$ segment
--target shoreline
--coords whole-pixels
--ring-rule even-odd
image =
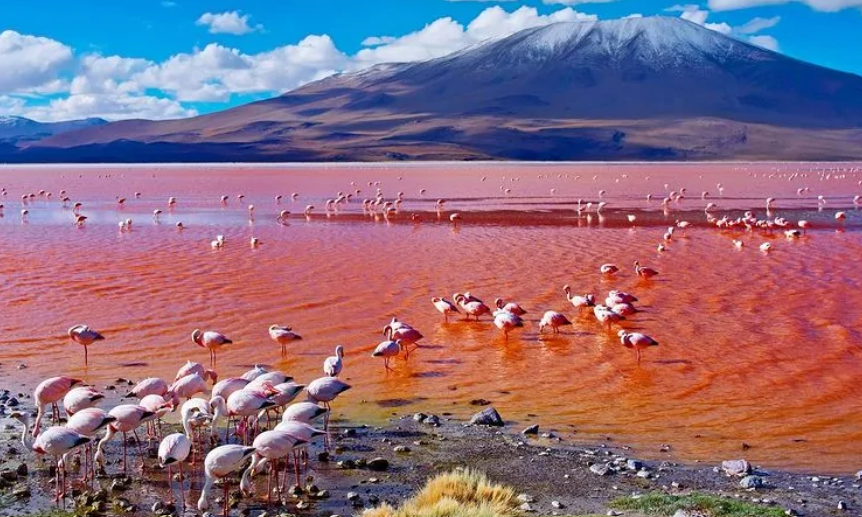
[[[487,474],[491,481],[513,487],[526,515],[612,515],[638,517],[656,514],[614,509],[620,500],[657,492],[673,496],[697,493],[749,502],[765,509],[780,509],[788,515],[823,517],[845,514],[850,515],[862,508],[860,481],[850,476],[824,476],[768,470],[753,466],[749,477],[727,475],[720,466],[641,459],[623,444],[577,445],[539,427],[534,435],[524,435],[509,423],[503,427],[467,426],[465,421],[433,416],[423,421],[419,413],[394,415],[386,426],[372,427],[353,421],[333,421],[333,449],[327,455],[319,442],[312,446],[310,467],[303,484],[315,486],[312,492],[289,490],[283,496],[285,504],[267,512],[265,474],[254,477],[255,496],[242,499],[230,515],[256,516],[263,515],[355,515],[386,502],[395,507],[418,491],[431,476],[466,467]],[[1,433],[5,459],[0,465],[0,515],[29,515],[54,508],[51,498],[50,459],[36,457],[24,452],[19,439],[21,426],[5,426]],[[121,442],[114,439],[108,449],[108,475],[97,477],[96,486],[106,490],[95,498],[97,507],[125,505],[127,515],[157,515],[152,506],[167,498],[166,476],[154,460],[157,443],[149,448],[146,474],[131,468],[132,481],[127,484],[119,470]],[[194,502],[200,491],[200,474],[195,474],[185,500]],[[28,475],[12,475],[24,462],[30,467]],[[385,460],[386,468],[370,467],[376,457]],[[89,516],[113,514],[91,510],[80,513]],[[221,512],[218,501],[210,510],[215,516]],[[30,496],[21,497],[24,487],[29,488]],[[165,434],[177,426],[170,424],[164,427]],[[187,509],[186,516],[203,514]],[[98,505],[98,497],[107,497],[106,502]],[[83,494],[92,505],[94,496]],[[744,454],[727,460],[742,460]],[[849,511],[838,510],[842,503]],[[138,465],[134,455],[131,464]]]

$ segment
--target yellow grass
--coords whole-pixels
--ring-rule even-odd
[[[365,511],[362,517],[513,517],[517,515],[517,504],[513,490],[507,487],[492,483],[484,474],[469,470],[456,470],[456,471],[440,475],[428,481],[425,487],[416,495],[397,508],[384,504],[377,508]]]

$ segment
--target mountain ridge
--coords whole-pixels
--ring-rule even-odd
[[[467,160],[472,159],[599,160],[662,159],[862,159],[862,77],[809,64],[726,36],[678,18],[656,17],[592,22],[563,22],[524,30],[509,36],[485,41],[446,56],[422,62],[378,65],[360,71],[338,74],[308,84],[277,97],[193,118],[168,121],[123,121],[59,134],[20,146],[14,153],[0,151],[0,160],[115,160],[120,157],[146,159],[157,151],[169,159],[196,161],[214,160],[287,161],[300,157],[310,161],[429,159]]]

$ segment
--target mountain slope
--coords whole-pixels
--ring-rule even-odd
[[[190,119],[163,122],[125,121],[56,135],[23,148],[11,159],[112,161],[122,156],[132,159],[243,160],[534,159],[849,159],[862,157],[862,149],[856,144],[862,135],[862,77],[818,67],[731,38],[677,18],[646,18],[597,22],[563,23],[526,30],[426,62],[377,66],[359,72],[336,75],[272,99]]]

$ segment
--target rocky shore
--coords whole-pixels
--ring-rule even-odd
[[[510,486],[517,492],[520,509],[525,515],[615,515],[620,516],[663,515],[637,505],[638,498],[658,494],[675,497],[694,493],[750,503],[765,515],[831,516],[860,514],[862,510],[862,482],[856,476],[831,477],[771,471],[754,466],[738,457],[714,466],[686,465],[665,461],[643,461],[628,447],[608,443],[592,446],[570,443],[558,431],[535,425],[525,429],[512,429],[490,406],[475,416],[471,423],[420,413],[393,416],[386,427],[369,427],[345,421],[334,421],[332,450],[325,452],[319,443],[312,448],[310,467],[301,487],[293,487],[282,497],[282,503],[266,507],[266,475],[255,477],[255,496],[242,499],[238,491],[232,494],[232,515],[255,516],[302,515],[349,516],[388,501],[394,507],[421,488],[430,476],[465,466],[487,474],[493,481]],[[147,468],[142,475],[138,465],[124,476],[119,462],[121,442],[116,439],[109,448],[107,472],[97,477],[93,487],[73,482],[74,505],[67,500],[66,509],[85,516],[112,515],[170,515],[176,509],[167,503],[166,473],[157,466],[154,443],[148,450]],[[36,515],[56,507],[52,499],[53,461],[24,450],[20,440],[21,426],[7,417],[11,409],[26,409],[24,401],[6,394],[0,432],[0,515]],[[191,478],[192,491],[186,494],[188,516],[200,514],[192,508],[201,484],[199,464]],[[72,460],[69,479],[76,479],[79,465]],[[694,517],[697,513],[681,511],[674,515]],[[217,499],[214,514],[220,515],[221,501]]]

